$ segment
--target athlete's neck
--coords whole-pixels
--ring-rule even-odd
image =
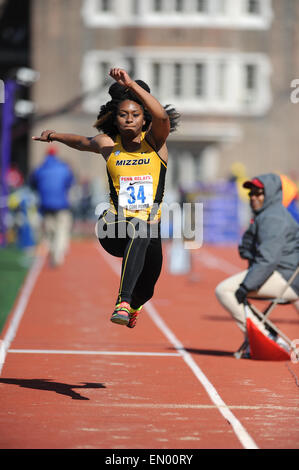
[[[137,136],[132,138],[132,139],[125,136],[121,136],[122,145],[125,150],[129,152],[134,152],[140,149],[141,143],[141,135],[139,135]]]

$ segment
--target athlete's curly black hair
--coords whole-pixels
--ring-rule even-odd
[[[109,93],[112,99],[105,104],[101,106],[100,111],[97,117],[97,120],[94,125],[97,130],[106,134],[113,138],[119,133],[115,123],[116,116],[119,104],[125,100],[129,100],[137,102],[143,108],[145,123],[142,130],[145,131],[149,128],[152,118],[150,114],[143,105],[140,99],[130,90],[121,85],[116,82],[110,86]],[[178,112],[170,104],[163,107],[169,116],[170,124],[170,133],[176,130],[180,116]],[[150,89],[148,85],[140,79],[135,81],[143,88],[150,93]]]

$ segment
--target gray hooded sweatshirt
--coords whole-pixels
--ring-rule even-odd
[[[242,284],[250,291],[259,289],[271,275],[275,270],[279,272],[285,280],[289,280],[299,263],[299,226],[289,212],[282,204],[282,187],[279,175],[273,174],[264,174],[256,177],[264,184],[264,202],[263,207],[259,210],[254,212],[254,217],[248,229],[244,234],[239,249],[240,256],[249,261],[249,270]],[[291,285],[295,291],[299,296],[299,274]]]

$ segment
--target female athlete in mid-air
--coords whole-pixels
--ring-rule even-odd
[[[106,161],[110,192],[110,208],[100,216],[97,226],[98,238],[104,249],[112,255],[122,258],[122,269],[119,290],[114,311],[111,317],[112,322],[133,328],[136,324],[137,316],[145,302],[152,298],[155,286],[160,274],[162,265],[162,250],[160,230],[161,205],[163,198],[168,156],[166,140],[170,132],[176,129],[179,117],[175,109],[168,106],[163,107],[151,93],[147,84],[140,80],[134,81],[124,69],[112,68],[109,75],[116,81],[109,89],[111,100],[102,106],[94,126],[100,133],[94,137],[86,137],[78,135],[47,130],[43,131],[40,137],[33,137],[33,140],[45,142],[57,141],[77,150],[98,153],[102,155]]]

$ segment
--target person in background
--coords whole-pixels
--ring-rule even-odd
[[[244,304],[249,293],[257,297],[275,297],[280,296],[285,300],[293,302],[296,309],[299,292],[299,274],[294,280],[292,284],[285,290],[288,281],[299,264],[299,226],[282,203],[282,187],[280,176],[276,174],[264,174],[244,183],[245,188],[249,189],[250,206],[254,214],[249,227],[243,236],[239,249],[240,256],[248,261],[248,269],[226,279],[217,286],[215,292],[217,298],[221,304],[232,316],[243,333],[246,333],[246,324],[244,308]]]
[[[75,180],[74,175],[70,167],[57,156],[55,147],[50,146],[41,165],[36,168],[32,173],[29,179],[30,186],[38,193],[39,199],[39,206],[40,212],[43,218],[43,226],[45,237],[49,244],[50,254],[52,266],[59,266],[63,264],[69,245],[73,219],[68,198],[69,191]]]
[[[250,208],[248,204],[248,195],[246,189],[242,186],[248,179],[246,168],[244,164],[237,161],[232,164],[229,179],[230,182],[235,182],[236,187],[238,195],[238,214],[240,229],[243,231],[247,227],[251,217],[251,213]]]

